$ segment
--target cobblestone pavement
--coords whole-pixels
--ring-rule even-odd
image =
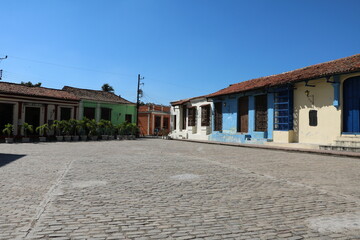
[[[0,239],[290,239],[360,239],[360,159],[354,159],[256,149],[241,148],[155,139],[142,139],[134,141],[120,141],[73,143],[57,143],[0,145]]]

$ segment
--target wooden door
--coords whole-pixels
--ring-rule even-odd
[[[267,95],[259,95],[255,97],[255,131],[258,131],[263,132],[267,131]]]
[[[245,133],[249,132],[248,131],[248,97],[246,96],[247,97],[242,97],[238,99],[238,132]]]
[[[222,103],[220,102],[218,102],[214,104],[215,109],[213,110],[215,110],[214,123],[214,131],[222,131]]]

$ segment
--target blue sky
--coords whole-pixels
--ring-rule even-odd
[[[62,0],[55,1],[37,0],[0,0],[0,30],[0,58],[7,54],[9,58],[0,62],[0,69],[4,70],[3,81],[18,83],[22,81],[42,82],[43,86],[53,88],[61,88],[65,85],[91,89],[100,89],[103,83],[108,83],[114,87],[116,93],[131,101],[136,101],[137,74],[144,76],[143,101],[167,104],[171,101],[212,93],[233,83],[292,70],[306,66],[360,53],[360,1],[354,0],[218,0]]]

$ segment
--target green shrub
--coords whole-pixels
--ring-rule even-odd
[[[4,129],[1,131],[4,133],[9,137],[13,134],[13,125],[9,123],[7,124],[6,124]]]

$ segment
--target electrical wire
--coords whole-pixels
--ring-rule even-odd
[[[37,60],[33,59],[26,58],[10,55],[9,54],[8,58],[12,58],[19,59],[19,60],[33,62],[43,64],[51,65],[64,68],[69,68],[77,70],[86,71],[96,72],[100,73],[116,75],[118,76],[133,77],[137,75],[135,74],[133,75],[116,73],[114,72],[110,72],[98,70],[90,69],[82,67],[67,65],[55,63],[44,61]]]

